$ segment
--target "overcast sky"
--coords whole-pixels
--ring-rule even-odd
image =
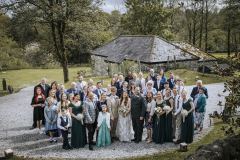
[[[103,3],[102,7],[101,7],[104,11],[109,13],[114,10],[118,10],[122,13],[124,13],[126,10],[124,4],[124,0],[104,0]]]

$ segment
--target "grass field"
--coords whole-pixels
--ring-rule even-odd
[[[48,80],[48,84],[55,80],[59,83],[63,83],[63,74],[62,69],[23,69],[21,70],[13,70],[2,72],[0,72],[0,81],[2,81],[2,78],[6,78],[7,82],[8,85],[12,85],[15,90],[16,91],[24,87],[38,84],[39,83],[41,78],[45,76]],[[214,74],[203,74],[195,71],[183,69],[176,69],[178,70],[173,70],[174,74],[179,77],[185,81],[185,85],[194,85],[197,77],[200,79],[202,79],[205,84],[213,83],[224,82],[226,79]],[[105,86],[110,83],[110,78],[108,77],[90,77],[91,73],[91,68],[89,67],[77,67],[73,68],[69,68],[69,75],[70,81],[66,84],[65,84],[68,89],[70,82],[75,81],[76,81],[77,72],[81,70],[85,70],[88,77],[84,79],[86,80],[86,81],[91,78],[95,81],[102,80],[104,81],[104,86]],[[7,94],[7,92],[3,92],[2,89],[2,85],[0,85],[0,90],[2,95]],[[168,71],[165,75],[168,77],[169,73]]]
[[[226,53],[214,53],[210,54],[217,58],[227,58],[228,54]],[[233,53],[229,54],[231,55],[235,54]]]

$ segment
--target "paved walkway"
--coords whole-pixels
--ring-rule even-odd
[[[15,94],[9,95],[4,97],[0,97],[0,154],[6,149],[11,147],[17,155],[28,157],[44,157],[79,158],[95,159],[116,158],[121,158],[139,156],[147,155],[174,149],[178,148],[178,145],[174,145],[173,143],[168,143],[161,145],[153,144],[147,144],[146,142],[142,142],[138,144],[132,143],[126,143],[116,142],[109,146],[105,148],[95,148],[95,151],[89,151],[87,146],[82,149],[67,151],[62,150],[60,141],[55,144],[50,144],[48,141],[48,137],[44,135],[40,135],[34,130],[29,130],[32,123],[32,108],[30,104],[33,92],[33,87],[28,87],[23,89],[19,92]],[[218,100],[224,101],[224,97],[218,97],[218,93],[222,93],[224,87],[222,83],[215,84],[205,85],[208,89],[209,93],[209,98],[207,102],[207,108],[206,115],[216,110],[221,112],[221,107],[217,106]],[[202,135],[196,134],[194,140],[198,140],[205,135],[212,129],[209,126],[209,120],[207,115],[204,124],[204,130]],[[190,93],[192,86],[188,86],[187,89]]]

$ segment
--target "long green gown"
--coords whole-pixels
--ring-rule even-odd
[[[153,133],[152,137],[153,141],[154,142],[158,144],[162,144],[164,142],[165,136],[165,130],[166,118],[166,114],[160,115],[162,116],[158,116],[157,117],[156,112],[153,117]],[[161,103],[156,102],[156,107],[161,107],[163,110],[163,108],[165,105],[165,101],[161,101],[163,102]]]
[[[86,129],[84,125],[78,120],[72,117],[72,122],[71,139],[71,146],[74,148],[83,148],[87,143],[86,133]],[[68,106],[72,108],[72,112],[75,116],[76,115],[83,112],[83,108],[82,103],[80,106],[76,106],[72,103]]]
[[[185,121],[183,123],[182,121],[181,136],[181,141],[187,143],[191,143],[193,142],[194,128],[194,121],[193,114],[192,112],[190,113],[185,117]],[[188,112],[191,108],[191,104],[189,103],[193,101],[190,98],[187,102],[183,103],[183,109],[187,110]]]
[[[108,127],[107,128],[106,118],[105,118],[102,123],[99,129],[97,141],[97,147],[103,147],[107,146],[111,144],[111,140],[110,131]]]
[[[172,142],[173,138],[172,134],[173,130],[172,125],[172,111],[170,112],[166,115],[166,119],[165,132],[165,142]],[[166,105],[169,106],[170,106],[170,99],[174,99],[171,97],[168,99],[164,101],[166,101]]]

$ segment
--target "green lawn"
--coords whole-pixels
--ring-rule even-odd
[[[214,53],[210,54],[217,58],[227,58],[228,54],[226,53]],[[234,53],[231,53],[232,56]]]
[[[31,69],[13,70],[2,72],[0,72],[0,81],[2,81],[2,78],[6,78],[7,82],[8,85],[12,85],[15,91],[17,91],[22,88],[27,86],[34,85],[40,82],[41,77],[45,77],[48,79],[48,83],[50,83],[55,80],[59,83],[63,83],[63,74],[62,69],[58,68],[60,69]],[[214,74],[203,74],[195,71],[183,69],[179,69],[175,70],[172,70],[176,76],[180,77],[181,79],[185,81],[185,85],[194,85],[197,77],[202,80],[206,84],[222,82],[223,82],[227,79]],[[110,78],[108,77],[91,77],[91,68],[89,67],[76,67],[72,68],[69,68],[69,75],[70,81],[66,84],[65,84],[68,89],[70,82],[75,81],[76,81],[77,72],[81,70],[85,70],[86,72],[87,77],[85,79],[87,82],[90,78],[93,79],[96,83],[96,81],[103,80],[104,82],[104,86],[108,86],[106,85],[110,83]],[[0,85],[0,96],[6,95],[8,93],[4,91],[2,91],[2,85]],[[168,71],[165,75],[168,77],[170,71]]]

